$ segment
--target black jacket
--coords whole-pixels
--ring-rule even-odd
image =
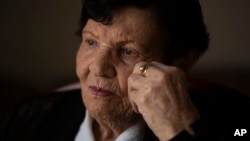
[[[17,106],[13,114],[8,120],[7,124],[6,124],[2,133],[2,140],[7,141],[73,141],[75,137],[80,125],[84,118],[85,108],[82,102],[80,90],[74,90],[72,91],[62,92],[39,97],[27,98],[23,99]],[[198,109],[201,116],[201,119],[192,125],[193,128],[196,134],[195,138],[192,137],[184,131],[175,137],[172,141],[229,141],[233,140],[237,141],[249,139],[250,130],[249,125],[250,121],[249,110],[250,107],[249,98],[236,95],[230,91],[223,91],[219,90],[207,91],[203,94],[202,94],[196,90],[190,90],[190,95],[192,100]],[[143,141],[157,141],[157,139],[148,127]],[[249,132],[243,136],[234,136],[236,129],[245,129]]]

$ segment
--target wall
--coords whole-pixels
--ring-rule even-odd
[[[206,22],[210,35],[211,41],[208,52],[200,59],[193,69],[192,74],[194,76],[207,79],[228,86],[245,94],[250,96],[249,88],[250,80],[250,14],[250,0],[208,0],[201,0],[201,4],[203,9],[204,14],[204,18]]]

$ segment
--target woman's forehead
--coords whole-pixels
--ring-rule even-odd
[[[128,24],[132,24],[143,23],[145,24],[151,22],[149,23],[153,23],[155,19],[155,15],[154,14],[150,8],[144,8],[144,9],[133,7],[125,7],[116,12],[113,18],[113,22],[126,22]]]
[[[87,30],[91,32],[97,36],[102,36],[106,37],[112,35],[110,36],[119,37],[132,38],[134,39],[139,38],[141,39],[138,39],[143,41],[143,39],[147,40],[153,36],[159,35],[159,32],[163,30],[159,30],[159,26],[157,23],[156,19],[153,14],[149,10],[145,9],[140,9],[132,7],[128,7],[121,10],[115,14],[111,24],[109,25],[105,25],[101,23],[95,21],[91,19],[89,19],[86,25],[83,30]]]

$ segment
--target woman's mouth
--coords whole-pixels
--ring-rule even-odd
[[[93,95],[104,97],[110,96],[115,94],[113,93],[112,92],[98,87],[94,86],[89,86],[89,88]]]

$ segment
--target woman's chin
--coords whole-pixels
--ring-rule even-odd
[[[100,99],[92,100],[91,101],[86,103],[86,106],[91,116],[95,118],[102,118],[105,120],[112,120],[117,119],[124,120],[124,118],[129,118],[133,117],[135,113],[134,112],[129,102],[124,102],[123,100],[113,99],[109,99],[105,98],[101,100]]]

